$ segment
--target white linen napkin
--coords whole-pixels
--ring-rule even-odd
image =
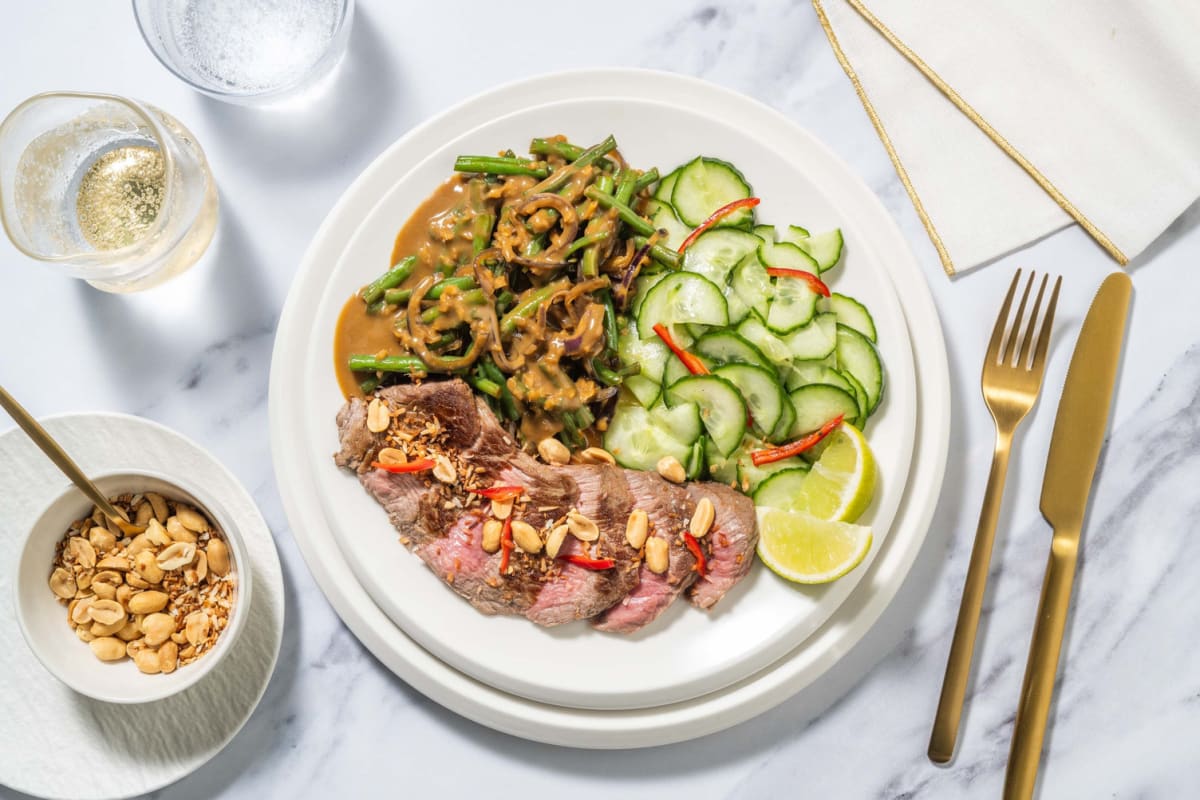
[[[1190,0],[1012,0],[979,3],[946,0],[812,0],[832,47],[863,101],[949,273],[981,265],[1076,221],[1122,265],[1142,251],[1200,195],[1200,3]]]

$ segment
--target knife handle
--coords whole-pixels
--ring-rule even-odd
[[[1037,616],[1017,711],[1003,795],[1006,800],[1027,800],[1032,797],[1036,782],[1048,716],[1053,696],[1062,641],[1069,609],[1078,551],[1079,531],[1056,530],[1054,536],[1038,608]]]

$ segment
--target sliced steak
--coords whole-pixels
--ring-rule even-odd
[[[714,522],[707,536],[702,541],[707,545],[710,554],[707,558],[707,574],[691,586],[689,597],[692,603],[702,609],[710,609],[737,583],[748,573],[754,562],[754,551],[758,538],[754,505],[750,498],[723,484],[712,482],[690,483],[686,489],[695,503],[707,496],[713,504],[715,512]]]
[[[407,546],[425,539],[428,535],[425,529],[417,524],[420,517],[421,500],[428,491],[425,479],[418,475],[410,474],[395,474],[380,470],[369,470],[358,475],[360,482],[372,497],[385,509],[392,524],[401,535],[401,541]]]
[[[625,540],[625,527],[634,503],[622,470],[609,466],[569,466],[558,468],[561,473],[570,477],[578,487],[577,510],[597,524],[600,536],[595,542],[583,543],[571,535],[566,538],[559,555],[582,555],[594,558],[612,558],[616,563],[612,569],[595,570],[562,561],[557,562],[558,573],[549,576],[526,616],[537,624],[551,626],[594,617],[616,603],[633,589],[638,580],[638,555]]]
[[[695,556],[680,544],[682,535],[687,528],[695,504],[683,487],[669,483],[655,473],[627,470],[624,474],[634,499],[634,508],[646,511],[650,524],[650,535],[662,537],[670,543],[668,569],[665,574],[656,574],[644,563],[640,566],[638,583],[632,591],[594,621],[593,626],[599,630],[622,633],[631,633],[647,625],[659,616],[697,577]]]
[[[442,535],[432,536],[416,547],[415,552],[438,577],[481,612],[490,615],[520,615],[531,607],[541,588],[541,574],[516,561],[514,571],[502,579],[499,574],[501,553],[490,554],[482,549],[482,528],[487,515],[479,510],[461,513]]]

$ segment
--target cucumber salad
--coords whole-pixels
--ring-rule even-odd
[[[629,307],[619,320],[619,355],[626,378],[603,442],[622,466],[652,470],[663,456],[677,458],[690,478],[722,481],[753,497],[757,506],[786,510],[803,491],[813,464],[829,443],[823,440],[845,423],[858,435],[881,402],[885,383],[872,316],[860,301],[829,289],[828,280],[842,259],[843,239],[840,229],[813,233],[797,224],[780,227],[759,223],[755,211],[759,202],[741,172],[729,162],[700,156],[663,177],[642,210],[658,231],[662,242],[682,254],[681,269],[639,273]],[[843,513],[836,522],[854,522]]]

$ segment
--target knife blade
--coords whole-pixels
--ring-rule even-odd
[[[1005,800],[1024,800],[1033,796],[1069,606],[1084,516],[1099,455],[1107,433],[1112,395],[1119,366],[1132,288],[1129,277],[1116,272],[1104,280],[1084,320],[1069,367],[1054,426],[1041,495],[1040,510],[1054,532],[1018,707],[1004,789]]]

